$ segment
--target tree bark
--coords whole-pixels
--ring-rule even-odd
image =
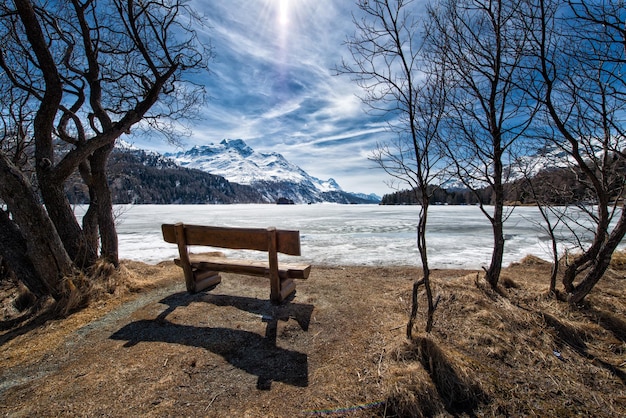
[[[407,324],[406,334],[408,339],[412,339],[414,324],[417,317],[418,305],[418,299],[419,287],[424,283],[424,279],[414,281],[412,290],[412,294],[411,313],[409,317],[409,320]]]
[[[87,268],[93,265],[97,258],[97,252],[87,241],[85,236],[65,195],[63,182],[59,182],[43,170],[38,168],[38,178],[43,200],[50,218],[54,224],[67,252],[78,268],[82,269]]]
[[[501,273],[504,253],[504,249],[505,241],[503,235],[503,222],[500,214],[500,219],[493,218],[492,222],[492,226],[494,242],[494,245],[491,262],[489,267],[486,271],[486,280],[494,290],[497,287]],[[500,208],[496,208],[496,212],[503,210]]]
[[[90,203],[82,219],[82,227],[85,238],[89,246],[94,249],[94,251],[98,252],[99,245],[98,236],[98,227],[97,212],[95,203],[96,199],[92,185],[93,183],[90,166],[87,161],[84,161],[79,164],[79,172],[85,184],[88,188],[89,194],[89,201]]]
[[[607,233],[609,226],[609,213],[607,208],[608,200],[602,190],[594,189],[599,200],[598,209],[598,218],[594,235],[594,239],[590,247],[578,257],[565,269],[562,281],[565,291],[570,294],[576,292],[576,286],[574,283],[575,279],[585,270],[591,266],[595,266],[602,263],[599,259],[602,253],[607,247]],[[611,235],[619,228],[616,227]],[[611,255],[609,253],[609,262]],[[624,214],[622,211],[622,219]]]
[[[20,282],[24,284],[29,291],[37,298],[45,296],[49,294],[48,287],[35,269],[32,262],[28,256],[27,249],[27,242],[22,235],[19,229],[4,210],[0,210],[0,250],[0,254],[2,258],[7,264],[9,268],[15,275]]]
[[[110,143],[108,146],[100,148],[96,151],[90,159],[93,184],[92,183],[93,194],[95,198],[98,225],[100,234],[101,244],[101,254],[103,258],[117,267],[119,266],[118,247],[118,241],[112,209],[113,203],[106,173],[106,167],[109,156],[114,147],[114,143]]]
[[[570,293],[569,300],[571,304],[579,304],[588,295],[604,274],[609,267],[612,255],[626,234],[626,207],[622,207],[621,215],[617,224],[606,241],[601,247],[596,256],[594,262],[585,276],[577,286],[574,286]]]
[[[425,331],[428,333],[432,331],[434,312],[435,307],[434,306],[430,278],[430,271],[428,259],[426,233],[427,220],[429,204],[429,196],[427,192],[427,184],[423,183],[421,189],[422,200],[421,205],[421,211],[418,226],[418,247],[421,259],[423,274],[423,282],[426,290],[427,300],[427,318]],[[416,295],[414,295],[414,300],[416,300]],[[417,291],[416,287],[413,291]]]
[[[32,263],[33,268],[37,273],[38,279],[54,298],[58,300],[63,296],[62,285],[63,278],[73,275],[73,265],[53,224],[39,201],[38,197],[23,173],[8,160],[4,154],[0,153],[0,176],[3,180],[0,184],[0,196],[6,203],[9,208],[20,208],[12,212],[13,221],[20,231],[22,237],[28,237],[26,244],[26,254]],[[3,229],[1,233],[5,238],[11,231]],[[13,261],[16,265],[20,261],[14,257]]]
[[[498,144],[496,147],[496,158],[494,158],[494,182],[493,186],[494,194],[494,211],[493,215],[490,219],[492,226],[494,244],[491,262],[489,267],[486,272],[486,279],[492,288],[496,289],[500,278],[504,253],[505,242],[503,233],[504,191],[502,184],[502,170],[501,152]],[[501,137],[498,135],[493,135],[497,138]]]

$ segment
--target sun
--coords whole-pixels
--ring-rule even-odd
[[[279,0],[278,11],[278,23],[282,26],[287,26],[289,23],[289,0]]]

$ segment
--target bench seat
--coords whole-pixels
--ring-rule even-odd
[[[190,254],[190,262],[192,269],[199,271],[215,271],[256,276],[265,277],[269,277],[270,272],[269,263],[265,261],[252,260],[232,259],[221,257],[196,255]],[[290,279],[307,279],[310,273],[311,265],[290,263],[279,263],[278,273],[281,280]],[[180,258],[175,258],[175,264],[181,267],[184,266]]]

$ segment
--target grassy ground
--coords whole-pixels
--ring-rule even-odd
[[[616,264],[588,299],[587,306],[574,309],[547,296],[549,266],[531,257],[504,270],[501,288],[496,293],[485,284],[479,272],[440,270],[434,272],[434,294],[439,298],[433,333],[422,334],[425,302],[422,294],[414,341],[405,340],[412,281],[420,276],[419,269],[398,267],[314,267],[309,280],[299,282],[295,299],[278,307],[269,304],[269,284],[263,279],[225,274],[218,288],[195,295],[185,293],[181,271],[170,262],[154,266],[131,262],[100,287],[99,297],[87,308],[64,319],[16,321],[11,302],[14,294],[5,288],[4,319],[0,324],[0,413],[6,416],[106,415],[111,416],[360,416],[606,416],[626,416],[626,302],[624,298],[624,271]]]

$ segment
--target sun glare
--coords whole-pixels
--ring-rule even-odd
[[[280,25],[285,26],[289,23],[289,18],[288,1],[290,0],[279,0],[278,21]]]

